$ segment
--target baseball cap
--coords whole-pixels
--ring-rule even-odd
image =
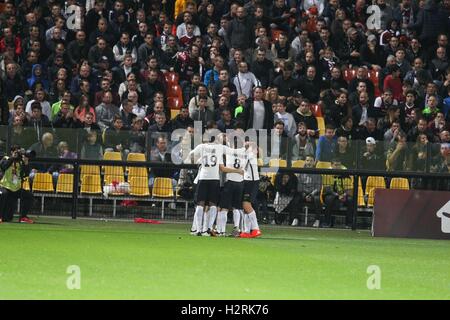
[[[103,55],[100,59],[100,62],[108,62],[109,64],[109,60],[108,57],[104,56]]]
[[[376,140],[372,137],[368,137],[367,139],[366,137],[366,144],[372,144],[372,145],[376,144]]]

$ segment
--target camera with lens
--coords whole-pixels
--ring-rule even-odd
[[[36,152],[33,150],[26,150],[23,148],[22,147],[19,151],[19,155],[22,157],[24,156],[31,160],[32,158],[33,160],[36,156]]]

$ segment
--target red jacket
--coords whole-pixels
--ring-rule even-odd
[[[14,37],[15,55],[18,56],[19,56],[22,54],[21,41],[19,37],[15,36]],[[2,53],[6,51],[6,44],[4,36],[0,41],[0,53]]]

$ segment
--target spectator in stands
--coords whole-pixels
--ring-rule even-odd
[[[54,136],[51,132],[47,132],[42,135],[41,140],[32,145],[29,149],[36,152],[36,157],[43,158],[57,158],[57,152],[56,148],[54,144]],[[34,177],[37,172],[49,172],[54,166],[50,164],[39,163],[35,163],[31,165],[32,169],[30,173],[30,181],[31,183]]]
[[[122,119],[123,127],[126,130],[130,129],[133,119],[137,117],[137,115],[133,113],[133,108],[134,104],[132,100],[124,99],[121,106],[120,111],[120,115]]]
[[[247,62],[239,62],[239,71],[233,81],[234,86],[236,87],[237,93],[239,95],[243,94],[248,97],[251,97],[253,89],[261,85],[259,81],[252,72],[249,71]]]
[[[286,220],[286,216],[293,217],[293,212],[297,210],[293,201],[296,194],[298,181],[294,173],[288,172],[290,173],[277,173],[275,179],[275,192],[276,192],[274,201],[275,217],[275,224],[282,224]],[[291,224],[293,221],[288,222]]]
[[[325,123],[333,125],[334,127],[338,127],[341,123],[343,117],[352,115],[352,109],[348,102],[347,93],[343,91],[340,91],[335,99],[332,104],[326,106],[325,111]]]
[[[339,158],[343,166],[347,169],[354,169],[356,164],[356,156],[354,152],[353,146],[349,143],[349,139],[345,136],[338,136],[337,140],[337,144],[335,153],[335,157]]]
[[[428,155],[427,157],[428,151],[429,141],[426,134],[420,133],[417,138],[409,153],[408,158],[408,162],[407,166],[408,170],[412,171],[421,172],[425,172],[426,168],[427,161]],[[414,185],[418,188],[417,184]]]
[[[272,82],[274,78],[274,74],[273,73],[274,69],[273,62],[266,58],[266,54],[264,49],[256,49],[256,57],[251,65],[251,69],[257,79],[259,79],[263,88],[269,87]]]
[[[65,90],[60,100],[51,105],[52,113],[52,119],[56,118],[55,117],[61,109],[61,107],[62,101],[66,101],[69,102],[69,106],[72,111],[74,110],[74,106],[71,104],[72,98],[71,92],[69,90]]]
[[[407,138],[408,142],[416,142],[419,135],[424,133],[427,137],[428,141],[433,142],[434,142],[434,136],[432,131],[428,128],[428,124],[425,118],[420,118],[416,126],[411,129],[407,134]]]
[[[52,122],[53,122],[53,127],[56,128],[70,129],[77,128],[78,126],[73,116],[73,111],[70,107],[69,101],[67,100],[62,100],[61,103],[60,107],[60,111],[56,114]]]
[[[194,125],[194,121],[189,115],[189,110],[187,106],[183,106],[180,110],[180,112],[172,121],[173,128],[174,130],[179,129],[186,129],[191,126],[193,127]]]
[[[40,141],[43,134],[51,130],[51,123],[46,115],[42,114],[42,109],[41,105],[37,100],[31,104],[31,116],[27,122],[27,126],[33,130],[34,140],[36,142]]]
[[[151,135],[155,133],[164,133],[168,135],[172,132],[172,127],[171,122],[167,121],[166,114],[163,112],[157,112],[154,117],[155,121],[156,122],[148,127],[148,131],[149,135]]]
[[[398,122],[402,125],[401,116],[401,112],[398,106],[390,106],[387,110],[386,115],[378,120],[377,127],[379,129],[383,132],[385,132],[390,128],[391,128],[393,122]]]
[[[446,123],[444,114],[442,112],[438,112],[434,120],[428,123],[428,127],[431,132],[433,133],[434,137],[434,138],[431,142],[438,140],[439,135],[442,131],[450,129],[450,126]]]
[[[316,118],[313,114],[311,110],[311,106],[308,100],[309,99],[303,99],[300,104],[298,108],[293,113],[293,117],[296,123],[297,124],[301,122],[305,123],[308,128],[308,135],[313,138],[318,136],[319,132],[318,131],[318,123]]]
[[[366,170],[385,170],[385,161],[383,156],[378,152],[377,147],[377,141],[373,137],[369,137],[365,139],[365,145],[362,149],[360,168]],[[363,182],[365,182],[365,178],[364,180]]]
[[[93,159],[95,160],[104,158],[103,157],[103,148],[101,142],[98,141],[99,136],[98,138],[99,131],[95,130],[92,130],[86,133],[86,140],[83,142],[81,150],[81,158],[84,159]]]
[[[375,117],[380,118],[384,117],[386,115],[387,111],[391,106],[396,107],[398,106],[398,100],[394,99],[392,91],[389,89],[385,89],[382,95],[382,96],[376,98],[374,103],[374,107]]]
[[[197,100],[198,104],[196,108],[193,112],[191,116],[194,121],[201,121],[204,125],[209,121],[215,120],[214,119],[214,115],[212,111],[208,109],[208,98],[204,96],[199,96]]]
[[[132,120],[131,128],[129,132],[129,147],[130,153],[145,153],[145,134],[143,131],[143,119],[139,117],[137,117]]]
[[[197,91],[197,95],[192,98],[189,102],[189,111],[190,117],[196,120],[194,117],[194,112],[200,108],[199,104],[200,98],[205,98],[206,100],[206,107],[212,114],[214,110],[214,102],[212,98],[208,96],[208,90],[206,86],[202,84],[201,83],[198,87]]]
[[[245,103],[245,105],[242,117],[243,117],[243,122],[246,129],[252,128],[256,130],[263,129],[267,130],[272,129],[274,121],[274,115],[271,104],[267,101],[263,99],[263,89],[260,87],[256,87],[254,90],[253,98],[248,99]]]
[[[160,135],[156,140],[155,147],[152,148],[150,154],[150,161],[166,163],[172,163],[171,157],[171,153],[168,147],[167,137]],[[177,183],[174,170],[161,167],[156,167],[151,169],[149,180],[149,184],[150,188],[152,188],[156,177],[163,177],[172,179],[172,184],[175,194],[175,190]]]
[[[297,133],[294,138],[294,142],[292,148],[292,161],[297,160],[305,160],[308,155],[314,157],[315,153],[315,146],[314,135],[308,135],[308,129],[307,125],[303,122],[298,122],[298,128]]]
[[[369,101],[369,97],[367,92],[362,92],[359,96],[359,103],[352,108],[352,115],[354,122],[354,124],[358,126],[359,127],[363,127],[370,116],[371,117],[377,117],[377,114],[375,109],[370,106]]]
[[[28,102],[25,109],[28,114],[31,115],[32,111],[32,105],[34,102],[38,102],[40,104],[43,115],[44,115],[50,120],[52,119],[51,108],[50,104],[46,99],[46,95],[45,90],[41,89],[36,89],[34,97],[36,98],[29,101]]]
[[[341,175],[336,175],[331,177],[331,181],[329,181],[329,185],[324,183],[324,188],[323,195],[325,206],[325,220],[321,226],[327,228],[333,226],[334,222],[331,217],[333,210],[339,209],[342,206],[346,207],[345,228],[351,228],[353,213],[354,215],[352,201],[353,203],[353,185],[348,177]],[[335,157],[331,162],[331,168],[336,170],[343,169],[341,161]]]
[[[336,133],[335,133],[337,137],[345,137],[349,140],[353,140],[357,137],[357,133],[355,127],[354,129],[353,120],[351,116],[346,116],[341,120],[341,124],[339,128],[336,129]]]
[[[390,145],[387,153],[386,170],[389,171],[400,171],[407,170],[407,159],[408,151],[407,138],[405,134],[400,131],[395,131],[398,132],[394,137]]]
[[[357,86],[355,91],[350,94],[348,98],[351,105],[355,105],[358,104],[360,94],[363,92],[366,92],[367,94],[367,86],[365,82],[364,81],[360,81]],[[369,99],[370,101],[370,96]]]
[[[128,132],[124,128],[122,117],[119,115],[115,115],[113,121],[112,126],[106,129],[104,134],[104,138],[105,152],[119,152],[122,154],[122,158],[126,159],[129,152],[128,139]]]
[[[317,161],[331,161],[335,154],[336,147],[337,143],[337,138],[335,135],[335,128],[331,125],[326,125],[325,131],[325,135],[320,137],[317,144],[316,157],[315,157]]]
[[[226,134],[227,130],[233,130],[236,124],[235,121],[232,117],[231,112],[232,111],[228,109],[224,109],[221,114],[221,118],[218,122],[217,120],[217,129]]]
[[[284,129],[286,134],[289,138],[293,138],[297,131],[297,124],[293,117],[291,113],[286,112],[286,106],[284,102],[280,101],[277,105],[277,112],[276,112],[274,117],[274,121],[282,121],[284,124]],[[305,122],[307,121],[302,121]]]
[[[16,114],[13,119],[11,125],[10,123],[11,129],[11,143],[16,144],[25,148],[29,148],[36,140],[35,136],[32,131],[25,127],[24,122],[24,118],[20,114]]]
[[[403,133],[406,137],[406,135],[401,128],[400,122],[398,121],[393,121],[391,124],[391,128],[384,132],[385,149],[387,150],[390,146],[395,140],[397,136],[401,133]]]
[[[381,70],[382,66],[385,62],[385,53],[383,49],[378,45],[376,35],[370,34],[367,38],[367,43],[361,46],[361,58],[362,64],[372,70],[377,71]]]
[[[366,68],[362,67],[358,67],[355,78],[351,80],[348,86],[348,88],[349,96],[352,92],[356,91],[358,84],[362,81],[366,83],[366,89],[370,97],[374,97],[374,85],[370,80],[368,77],[368,71]]]
[[[323,90],[324,86],[322,79],[317,75],[316,67],[310,65],[306,70],[306,75],[299,78],[299,88],[303,96],[308,99],[312,103],[318,103],[320,96],[320,91]]]
[[[423,116],[425,117],[426,121],[432,121],[440,111],[437,106],[438,106],[438,100],[436,96],[434,95],[428,95],[427,102],[427,103],[424,110],[422,112]]]
[[[312,206],[314,210],[315,217],[312,226],[315,227],[319,227],[322,210],[322,205],[320,199],[320,195],[322,184],[322,176],[319,174],[301,173],[298,178],[297,192],[293,201],[293,207],[298,209],[296,210],[292,210],[290,218],[293,226],[298,225],[298,219],[300,210],[298,208],[306,206]],[[314,155],[306,155],[305,161],[304,168],[314,168],[315,164]]]
[[[392,92],[393,96],[394,99],[398,101],[398,100],[402,99],[402,82],[400,78],[401,70],[400,68],[397,64],[392,66],[389,69],[390,74],[385,77],[384,82],[383,88],[385,92],[389,90]]]
[[[104,130],[109,127],[113,124],[114,116],[120,114],[119,108],[116,105],[112,104],[112,92],[106,92],[103,97],[102,103],[95,108],[97,123],[102,130]]]
[[[57,148],[58,155],[60,159],[77,159],[77,154],[74,152],[70,151],[69,146],[69,145],[66,141],[62,141],[58,143]],[[73,170],[74,168],[72,164],[61,164],[53,167],[53,174],[52,172],[54,186],[55,184],[55,188],[56,186],[57,181],[60,174],[73,174]]]
[[[139,95],[137,91],[128,91],[127,98],[127,100],[131,102],[132,108],[132,113],[137,116],[143,118],[146,116],[147,110],[147,106],[139,103]]]

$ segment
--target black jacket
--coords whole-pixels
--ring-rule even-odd
[[[254,105],[253,104],[254,100],[252,99],[248,99],[250,100],[247,100],[244,108],[243,117],[243,122],[246,129],[250,129],[253,128]],[[269,130],[273,128],[274,122],[274,113],[273,113],[271,104],[267,101],[263,100],[265,111],[265,115],[263,128],[267,130]]]

